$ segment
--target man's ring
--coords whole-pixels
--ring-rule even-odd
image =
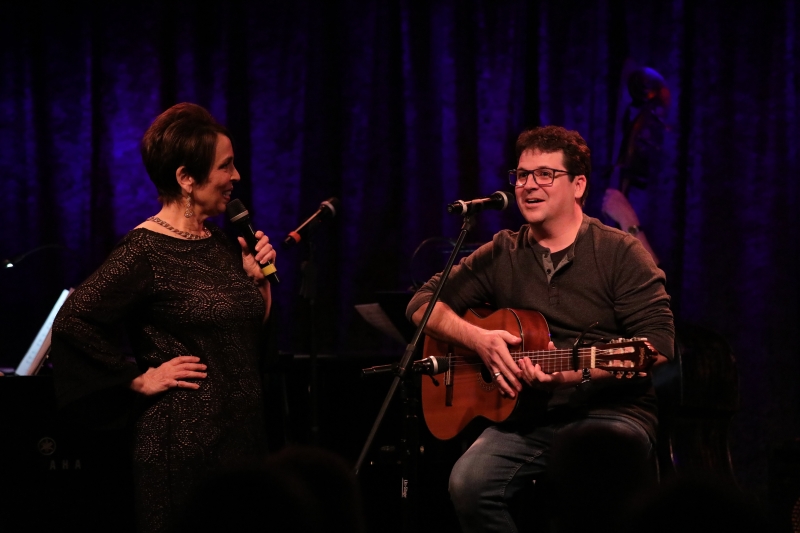
[[[494,376],[495,379],[502,375],[501,372],[496,372],[495,371]]]

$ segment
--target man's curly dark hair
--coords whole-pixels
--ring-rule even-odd
[[[563,151],[565,168],[569,173],[569,178],[572,182],[575,176],[582,175],[586,177],[586,187],[583,195],[580,200],[581,207],[585,204],[589,189],[589,178],[591,171],[591,157],[590,150],[586,142],[577,131],[569,130],[559,126],[550,125],[526,130],[521,133],[516,142],[516,153],[518,161],[522,153],[529,150],[536,150],[546,153]]]

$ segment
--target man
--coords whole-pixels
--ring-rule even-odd
[[[518,165],[510,174],[519,208],[527,223],[517,233],[505,229],[454,268],[431,315],[426,332],[439,339],[462,346],[480,356],[504,396],[515,397],[521,393],[539,397],[547,404],[539,413],[487,428],[454,466],[450,480],[450,494],[464,531],[517,531],[508,504],[521,489],[542,476],[551,462],[561,464],[558,481],[591,477],[592,468],[569,469],[584,459],[558,455],[582,449],[559,444],[565,435],[606,443],[605,434],[619,436],[621,442],[635,442],[644,463],[653,464],[657,419],[655,395],[649,377],[616,380],[610,373],[597,369],[546,374],[526,357],[516,363],[507,349],[522,340],[508,331],[482,329],[460,318],[471,307],[515,308],[539,311],[547,319],[551,334],[550,349],[570,349],[582,332],[596,322],[586,335],[585,340],[646,337],[659,353],[657,363],[672,357],[674,329],[664,275],[634,236],[606,226],[582,213],[591,166],[589,148],[578,133],[553,126],[524,131],[516,142]],[[440,279],[437,274],[417,292],[407,308],[407,315],[418,324]],[[586,509],[575,509],[577,489],[566,507],[578,515]],[[600,501],[587,495],[583,504]]]

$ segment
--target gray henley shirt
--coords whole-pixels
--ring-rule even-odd
[[[552,264],[550,251],[535,240],[529,226],[525,225],[517,232],[503,230],[452,269],[440,298],[459,315],[474,307],[529,309],[540,312],[547,321],[553,342],[558,349],[570,349],[579,334],[595,321],[599,323],[584,336],[586,340],[639,337],[646,337],[661,354],[672,360],[674,344],[674,324],[665,287],[665,276],[636,238],[624,232],[604,225],[598,220],[584,215],[582,224],[575,241],[557,266]],[[657,406],[650,378],[593,383],[587,394],[579,395],[573,387],[546,394],[547,416],[576,417],[585,413],[632,416],[640,421],[655,440]],[[429,302],[440,278],[439,273],[417,291],[406,309],[409,319],[420,306]]]

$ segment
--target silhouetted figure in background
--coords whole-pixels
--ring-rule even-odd
[[[659,168],[664,135],[667,127],[664,121],[670,101],[670,93],[662,76],[652,68],[640,67],[632,71],[626,82],[631,101],[626,109],[621,122],[622,140],[617,159],[609,177],[609,186],[604,195],[602,206],[603,213],[615,222],[620,228],[636,237],[651,255],[658,265],[659,260],[648,241],[635,210],[629,201],[629,194],[633,191],[643,191],[651,180],[653,172]]]
[[[365,533],[365,525],[360,491],[351,467],[335,453],[316,447],[291,447],[263,459],[245,462],[235,467],[221,471],[207,480],[195,494],[191,506],[176,525],[176,530],[187,533],[230,531],[308,533]]]

